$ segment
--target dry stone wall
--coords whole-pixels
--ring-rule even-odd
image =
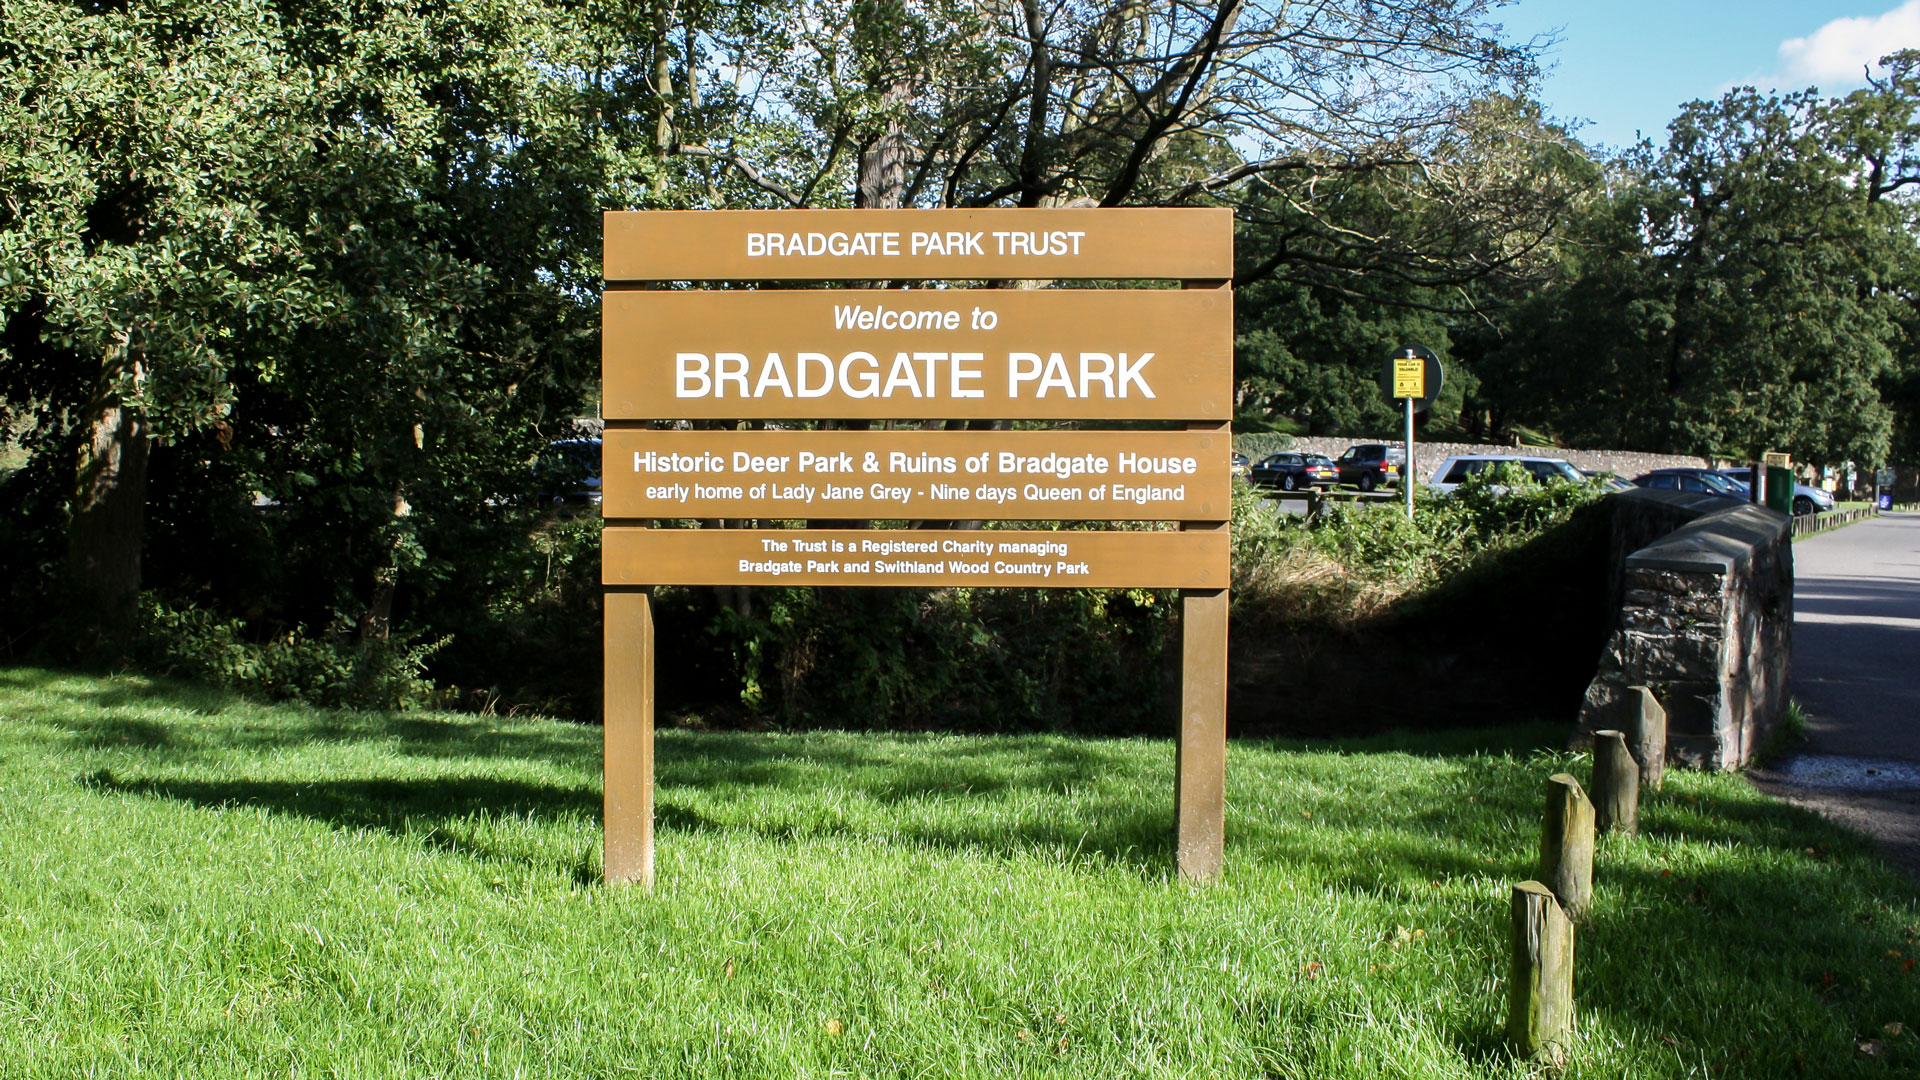
[[[1618,726],[1617,712],[1628,704],[1627,687],[1646,684],[1667,709],[1670,762],[1723,771],[1746,765],[1786,709],[1791,648],[1793,571],[1789,517],[1765,508],[1660,491],[1638,490],[1616,496],[1613,532],[1619,594],[1619,621],[1609,639],[1582,708],[1581,729],[1585,733]]]
[[[1675,467],[1704,467],[1710,463],[1697,456],[1644,453],[1631,451],[1522,448],[1499,445],[1417,441],[1415,446],[1417,471],[1425,479],[1448,457],[1469,454],[1498,454],[1559,457],[1587,471],[1609,471],[1628,479],[1653,469]],[[1294,437],[1292,448],[1336,458],[1350,446],[1373,440],[1326,437]],[[1386,446],[1405,447],[1401,440],[1378,440]]]

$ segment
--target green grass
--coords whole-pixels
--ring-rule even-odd
[[[1532,873],[1544,777],[1585,763],[1547,749],[1562,733],[1540,728],[1305,745],[1235,743],[1229,757],[1229,870],[1217,886],[1193,888],[1171,879],[1171,745],[1143,740],[662,733],[659,745],[659,888],[651,895],[598,884],[598,731],[537,719],[331,713],[259,706],[170,684],[0,669],[0,1076],[549,1077],[1498,1077],[1535,1075],[1501,1049],[1508,888]],[[1567,1077],[1913,1076],[1918,1026],[1920,891],[1850,836],[1756,794],[1740,778],[1680,774],[1646,804],[1641,839],[1601,841],[1595,913],[1578,938],[1580,1032]]]

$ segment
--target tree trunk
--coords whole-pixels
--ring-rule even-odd
[[[357,638],[362,643],[388,640],[392,610],[400,572],[399,557],[406,535],[406,519],[410,516],[411,508],[405,497],[404,484],[397,484],[392,493],[392,517],[389,522],[390,538],[386,548],[386,562],[376,569],[368,605],[357,626]]]
[[[102,659],[114,659],[126,645],[134,628],[140,584],[149,441],[145,419],[116,395],[108,395],[94,417],[86,444],[81,451],[69,530],[68,570],[74,608],[71,614],[79,648]]]

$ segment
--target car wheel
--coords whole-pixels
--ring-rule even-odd
[[[1803,516],[1815,514],[1816,509],[1813,500],[1806,496],[1796,496],[1793,502],[1793,511],[1795,515]]]
[[[1361,475],[1358,483],[1359,489],[1363,492],[1370,492],[1375,489],[1377,481],[1372,473],[1368,472]]]
[[[1283,489],[1290,492],[1296,489],[1297,483],[1295,477],[1289,474],[1282,477],[1282,485]]]

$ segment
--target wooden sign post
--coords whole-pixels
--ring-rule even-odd
[[[605,627],[605,880],[652,884],[654,645],[649,586],[726,584],[1166,588],[1182,592],[1182,701],[1176,772],[1176,860],[1183,878],[1208,881],[1223,869],[1226,653],[1231,509],[1232,212],[1209,209],[666,211],[606,214],[602,376]],[[1178,523],[1178,531],[655,528],[656,521],[862,520],[1157,521]],[[662,289],[666,282],[1009,280],[1179,280],[1183,289]],[[1186,430],[828,431],[779,429],[779,421],[909,420],[1177,421]],[[661,421],[772,421],[755,431],[662,429]]]

